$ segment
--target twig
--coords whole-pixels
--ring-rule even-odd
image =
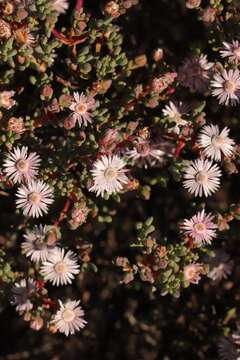
[[[82,9],[83,5],[83,0],[77,0],[75,8],[77,12],[81,12],[79,11]]]

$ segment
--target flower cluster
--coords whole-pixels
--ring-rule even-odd
[[[233,256],[238,246],[240,211],[238,176],[240,162],[239,125],[240,77],[239,5],[230,0],[157,2],[161,13],[164,4],[171,17],[165,21],[175,21],[171,8],[190,19],[195,16],[203,43],[190,37],[191,31],[173,30],[165,40],[166,28],[159,15],[160,33],[147,30],[155,2],[132,0],[103,0],[100,4],[79,0],[74,1],[62,0],[10,0],[0,2],[0,60],[1,68],[0,95],[0,190],[2,209],[0,244],[0,297],[4,308],[9,298],[16,311],[33,330],[47,329],[52,334],[58,332],[69,336],[78,332],[90,340],[95,338],[90,324],[102,312],[95,309],[104,301],[111,310],[116,287],[120,292],[123,286],[138,297],[141,291],[151,299],[160,295],[174,297],[173,308],[186,287],[198,288],[210,302],[205,293],[218,290],[225,308],[224,292],[234,289],[232,277],[237,268]],[[174,46],[187,37],[187,45],[176,58]],[[138,323],[128,310],[123,316],[132,324]],[[141,34],[139,20],[143,15],[147,34]],[[186,306],[192,309],[196,306],[197,291]],[[218,352],[225,359],[226,336]],[[221,321],[226,326],[235,315],[234,311]],[[159,340],[146,336],[148,344],[158,344]],[[190,321],[183,320],[186,314],[175,321],[182,326]],[[200,316],[208,306],[202,302],[199,308]],[[212,354],[199,353],[199,358],[213,358]],[[233,336],[227,343],[236,344],[240,340]],[[212,313],[217,313],[219,307],[211,304]],[[177,355],[163,354],[163,358],[177,358]],[[143,351],[138,357],[148,358],[149,353]],[[142,322],[138,329],[144,329],[148,326]],[[182,29],[182,19],[175,25]],[[152,44],[159,44],[158,48],[152,49]],[[239,299],[239,294],[234,294],[233,299]],[[233,329],[224,329],[229,335]]]

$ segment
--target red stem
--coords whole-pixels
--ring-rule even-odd
[[[53,28],[52,33],[57,39],[61,40],[66,39],[66,37],[55,29],[54,30]]]
[[[77,12],[80,12],[81,8],[82,10],[83,4],[83,0],[77,0],[75,9],[76,9]]]
[[[65,216],[67,213],[71,204],[71,200],[72,200],[71,198],[67,198],[67,200],[66,200],[63,208],[58,218],[54,223],[54,226],[58,226],[61,221],[65,218]]]
[[[178,158],[179,157],[181,152],[185,146],[186,145],[185,141],[181,140],[179,140],[176,147],[175,152],[175,158]]]

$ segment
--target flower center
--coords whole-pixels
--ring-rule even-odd
[[[22,172],[24,172],[28,170],[28,168],[29,164],[27,160],[24,160],[22,159],[18,161],[16,165],[17,169]]]
[[[36,250],[42,250],[46,247],[45,246],[44,238],[40,237],[36,239],[34,243]]]
[[[150,148],[149,144],[145,143],[146,144],[139,144],[137,148],[138,153],[142,154],[140,155],[144,157],[149,156],[150,152]]]
[[[64,273],[66,270],[66,266],[64,262],[62,261],[57,262],[54,266],[54,270],[58,273]]]
[[[78,113],[82,114],[86,113],[87,109],[87,105],[82,103],[80,103],[76,105],[76,108],[75,108]]]
[[[66,322],[72,322],[74,320],[75,316],[75,314],[73,310],[67,309],[63,311],[62,314],[62,319]]]
[[[224,89],[227,93],[232,94],[234,93],[236,89],[236,85],[234,81],[226,80],[228,81],[225,81],[224,85]]]
[[[38,204],[40,202],[41,198],[40,194],[36,192],[32,192],[30,195],[29,193],[28,200],[34,204]]]
[[[112,179],[116,178],[117,174],[117,170],[113,168],[110,167],[108,168],[104,171],[104,177],[108,180],[114,180]]]
[[[206,229],[206,227],[204,223],[198,223],[194,225],[194,229],[199,233],[204,233]]]
[[[212,137],[212,142],[213,146],[217,146],[218,147],[224,144],[224,138],[220,136],[215,135],[215,136]]]
[[[207,174],[205,172],[201,171],[199,171],[196,175],[196,177],[195,178],[198,183],[202,184],[207,182],[208,178]]]
[[[187,273],[189,279],[193,279],[195,275],[195,271],[192,269],[188,271],[188,275]]]

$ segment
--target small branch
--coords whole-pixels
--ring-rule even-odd
[[[179,140],[176,147],[175,152],[175,158],[178,158],[179,157],[181,152],[186,145],[186,142],[182,140]]]
[[[60,222],[64,219],[68,211],[71,204],[72,198],[73,197],[70,197],[66,199],[64,206],[62,210],[59,215],[58,219],[54,222],[54,226],[58,226]]]
[[[83,4],[83,0],[77,0],[76,4],[75,9],[77,12],[80,12],[81,8],[82,10]]]
[[[55,29],[52,30],[52,35],[56,38],[61,42],[66,45],[70,46],[74,46],[79,44],[85,41],[87,37],[88,34],[87,33],[80,36],[74,36],[70,38],[68,38],[61,33],[59,32]]]

